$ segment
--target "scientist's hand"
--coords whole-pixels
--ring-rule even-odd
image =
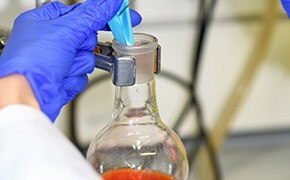
[[[281,0],[282,5],[288,16],[289,18],[290,16],[290,0]]]
[[[57,2],[50,3],[36,9],[24,13],[16,19],[9,39],[0,59],[0,78],[15,74],[20,74],[25,76],[29,83],[43,111],[54,121],[63,105],[67,103],[84,90],[88,82],[87,73],[91,73],[94,69],[95,65],[95,60],[93,50],[97,43],[96,32],[101,29],[104,29],[107,22],[116,14],[120,7],[122,0],[88,0],[86,2],[72,6],[68,6]],[[132,25],[140,24],[141,18],[139,14],[131,11],[132,21]]]

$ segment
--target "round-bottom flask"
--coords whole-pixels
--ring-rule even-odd
[[[150,35],[144,34],[134,34],[135,46],[125,46],[115,41],[112,44],[117,56],[133,56],[136,60],[136,84],[129,87],[116,87],[114,108],[111,122],[100,132],[92,142],[87,153],[87,160],[91,163],[98,173],[102,175],[105,180],[186,180],[188,175],[188,163],[184,146],[177,135],[161,121],[156,104],[154,72],[154,59],[156,55],[155,51],[157,47],[158,43],[156,38]],[[174,103],[169,101],[167,103]]]

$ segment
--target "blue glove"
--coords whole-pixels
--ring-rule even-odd
[[[71,6],[68,6],[56,1],[45,5],[41,7],[24,13],[16,19],[10,37],[0,58],[0,77],[4,77],[13,74],[23,74],[29,82],[40,105],[43,112],[45,112],[53,122],[59,113],[60,109],[77,95],[84,90],[88,83],[87,73],[93,72],[95,65],[95,59],[93,51],[97,43],[97,39],[96,34],[98,30],[105,29],[106,23],[117,13],[123,0],[89,0],[83,3]],[[140,24],[141,18],[139,14],[131,10],[132,24],[135,25]]]
[[[282,5],[288,16],[290,19],[290,0],[281,0]]]

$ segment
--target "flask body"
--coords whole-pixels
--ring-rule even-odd
[[[138,52],[129,48],[129,55],[133,55],[136,60],[136,71],[137,77],[135,85],[128,87],[116,87],[115,96],[114,108],[111,121],[96,137],[92,142],[89,148],[87,155],[88,160],[98,172],[102,174],[105,180],[110,179],[118,180],[118,179],[135,180],[166,179],[186,180],[188,172],[188,164],[185,150],[183,145],[179,138],[174,131],[169,128],[161,121],[156,103],[155,86],[155,82],[153,72],[153,66],[154,50],[157,46],[157,41],[151,41],[155,39],[151,36],[143,42],[146,35],[142,34],[141,43],[137,46]],[[145,52],[141,47],[145,45],[147,48]],[[135,34],[135,43],[139,36]],[[128,54],[116,51],[121,55]],[[146,64],[141,66],[137,64]]]

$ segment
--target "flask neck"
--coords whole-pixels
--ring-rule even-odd
[[[116,87],[115,101],[114,105],[115,109],[113,114],[113,118],[116,122],[133,124],[152,123],[156,123],[159,119],[159,115],[157,106],[156,102],[155,87],[155,82],[154,78],[143,83],[139,83],[129,87]]]
[[[156,123],[159,118],[160,120],[156,103],[155,90],[154,69],[154,65],[155,51],[158,45],[158,42],[156,38],[148,34],[134,33],[134,46],[125,46],[113,39],[112,46],[115,51],[115,56],[119,57],[126,56],[130,56],[135,58],[136,62],[136,78],[135,85],[127,87],[127,86],[116,87],[115,102],[115,108],[113,114],[113,119],[116,123],[120,123],[128,125],[134,124],[151,123]]]
[[[134,36],[134,42],[135,42],[134,46],[126,46],[120,43],[113,39],[112,46],[115,51],[115,54],[113,54],[117,57],[130,56],[135,58],[136,66],[136,76],[135,83],[138,84],[143,84],[153,79],[154,77],[154,61],[156,57],[156,51],[158,44],[158,40],[153,36],[147,34],[135,33]]]

